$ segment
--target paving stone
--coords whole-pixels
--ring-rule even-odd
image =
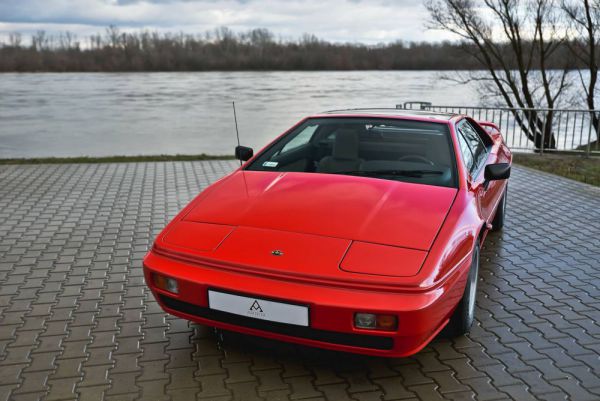
[[[140,400],[167,400],[170,398],[168,393],[166,389],[168,384],[168,379],[156,379],[158,380],[146,381],[138,381],[138,386],[140,389]],[[198,391],[191,388],[192,392],[185,392],[191,395],[190,399],[192,400],[195,399],[195,392]],[[187,389],[179,389],[180,393],[183,390],[189,390]]]
[[[425,400],[431,401],[438,400],[443,400],[443,397],[438,390],[438,386],[433,383],[429,384],[423,384],[415,386],[410,387],[410,390],[416,394],[420,399]]]
[[[439,338],[414,357],[392,360],[355,356],[226,334],[164,314],[145,286],[141,266],[143,256],[162,227],[204,187],[238,166],[235,161],[3,166],[0,170],[0,400],[218,400],[436,400],[503,400],[507,399],[600,400],[600,308],[598,235],[600,226],[600,189],[515,166],[511,180],[507,220],[504,232],[490,234],[482,251],[476,325],[469,336],[450,339]]]
[[[60,352],[50,352],[48,353],[36,354],[31,360],[27,367],[24,370],[24,372],[49,371],[48,372],[54,371],[56,367],[56,359],[60,354]]]
[[[234,400],[255,401],[262,401],[263,399],[258,395],[256,382],[236,382],[238,383],[233,383],[228,386],[232,392],[232,397]]]
[[[491,379],[484,377],[480,377],[474,378],[465,379],[464,383],[468,385],[472,388],[476,395],[475,399],[483,401],[492,400],[500,400],[507,399],[508,395],[502,392],[496,387],[491,383]]]
[[[269,370],[259,370],[254,372],[254,374],[258,379],[259,384],[261,385],[257,388],[259,392],[270,392],[282,390],[289,392],[289,388],[288,384],[284,383],[281,376],[281,369],[271,369]]]
[[[26,364],[31,363],[32,359],[30,358],[31,350],[32,346],[10,346],[6,348],[6,354],[2,361],[2,365],[5,366],[15,364]]]
[[[58,379],[69,378],[74,377],[78,377],[82,376],[81,369],[81,364],[86,360],[83,358],[78,358],[64,359],[60,358],[55,361],[56,369],[51,377]]]
[[[75,392],[75,387],[80,380],[80,378],[65,378],[57,379],[51,378],[48,383],[50,388],[47,399],[50,400],[57,400],[74,399],[78,396]]]
[[[209,399],[225,396],[230,396],[231,392],[225,385],[224,381],[227,375],[206,375],[198,378],[201,385],[201,390],[198,394],[198,398]]]
[[[442,394],[454,392],[460,392],[469,390],[469,388],[463,384],[462,384],[454,377],[454,373],[449,370],[439,372],[434,372],[428,373],[428,376],[432,378],[438,385],[440,387],[436,390]]]
[[[45,399],[45,392],[35,392],[37,393],[18,394],[14,394],[10,397],[10,401],[40,401]]]
[[[401,378],[399,377],[389,377],[385,378],[375,379],[374,382],[379,385],[382,390],[382,396],[384,400],[408,399],[415,397],[415,393],[409,390],[405,387]]]
[[[0,385],[0,401],[9,401],[13,390],[18,386],[14,385],[15,386],[8,385]]]
[[[214,356],[202,356],[197,358],[196,360],[199,366],[198,370],[198,374],[203,375],[219,374],[223,374],[227,371],[221,366],[222,358],[219,354]]]
[[[107,395],[126,395],[138,391],[136,383],[136,376],[138,376],[137,372],[115,373],[111,373],[109,370],[111,385],[107,392]]]
[[[48,390],[48,386],[47,384],[48,378],[51,373],[46,371],[40,372],[31,372],[23,376],[22,381],[18,389],[13,392],[16,394],[31,393],[44,392]]]
[[[82,372],[85,379],[78,384],[78,388],[80,389],[84,387],[97,387],[101,386],[108,385],[110,382],[108,378],[112,365],[101,365],[97,366],[82,366]]]
[[[283,380],[291,386],[292,392],[289,399],[295,400],[314,397],[318,397],[323,395],[323,393],[319,391],[314,387],[313,382],[313,376],[297,376],[291,377]]]

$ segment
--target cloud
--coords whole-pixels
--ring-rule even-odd
[[[426,30],[427,13],[420,0],[197,0],[21,0],[21,1],[0,1],[0,34],[10,31],[18,31],[26,34],[39,29],[58,31],[70,30],[81,36],[103,31],[106,26],[113,24],[125,30],[148,29],[162,31],[182,31],[188,33],[199,33],[225,25],[235,31],[242,31],[258,27],[270,29],[275,35],[288,39],[294,39],[307,32],[325,40],[339,42],[361,42],[370,44],[400,40],[416,41],[452,39],[448,34]]]

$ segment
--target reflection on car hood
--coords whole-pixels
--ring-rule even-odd
[[[328,174],[262,172],[256,171],[239,171],[215,184],[198,198],[194,206],[184,219],[189,221],[269,229],[310,234],[404,247],[423,250],[429,250],[455,197],[457,189],[371,178]]]

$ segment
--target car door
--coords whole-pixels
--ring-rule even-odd
[[[491,221],[501,187],[501,183],[497,181],[492,181],[486,184],[484,178],[484,171],[487,164],[494,163],[495,155],[491,153],[491,149],[492,143],[489,137],[484,137],[485,133],[480,133],[476,127],[466,119],[462,119],[457,126],[457,132],[462,156],[469,173],[470,187],[476,196],[481,215],[487,222]]]

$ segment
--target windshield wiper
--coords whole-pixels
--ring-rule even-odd
[[[435,170],[375,170],[367,171],[363,170],[349,171],[344,171],[334,172],[334,174],[354,175],[371,176],[387,176],[385,175],[398,176],[414,177],[418,178],[426,175],[441,175],[445,173],[443,171]]]

